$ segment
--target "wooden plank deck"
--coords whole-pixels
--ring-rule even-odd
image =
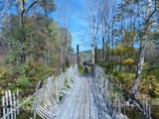
[[[81,76],[79,80],[78,80],[73,88],[74,88],[68,97],[63,101],[62,108],[56,113],[54,118],[53,119],[86,119],[100,119],[99,116],[98,109],[95,103],[95,101],[91,87],[89,82],[90,78],[82,76]],[[110,116],[106,116],[108,117]],[[108,119],[110,118],[106,118]]]

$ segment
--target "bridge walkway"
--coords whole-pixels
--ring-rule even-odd
[[[91,83],[88,82],[90,82],[92,78],[91,75],[83,76],[85,75],[78,77],[80,78],[76,83],[73,88],[73,89],[65,100],[62,102],[62,106],[60,110],[54,115],[56,115],[53,119],[86,119],[101,119],[100,116],[97,105],[98,102],[94,102],[97,101],[94,99],[93,92],[95,92],[91,90]],[[107,115],[108,118],[106,119],[109,119],[109,115]]]

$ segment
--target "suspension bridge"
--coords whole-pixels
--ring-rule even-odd
[[[121,92],[121,88],[119,84],[113,83],[113,79],[105,74],[103,69],[98,66],[94,66],[94,73],[80,74],[78,72],[78,68],[76,64],[75,66],[68,68],[66,72],[61,73],[61,75],[55,77],[51,76],[41,85],[43,83],[38,83],[36,88],[36,92],[31,96],[21,103],[19,103],[19,99],[17,98],[19,94],[13,94],[9,91],[4,94],[6,95],[2,97],[2,104],[3,106],[1,119],[15,119],[18,117],[15,115],[19,114],[19,108],[24,104],[33,98],[32,110],[34,115],[29,119],[36,119],[38,115],[43,119],[127,119],[129,118],[125,115],[125,111],[121,111],[122,107],[125,110],[125,104],[123,96]],[[146,119],[155,119],[151,114],[151,110],[150,105],[146,102],[142,105],[131,98],[128,98],[132,100],[136,107],[140,108],[144,115]]]

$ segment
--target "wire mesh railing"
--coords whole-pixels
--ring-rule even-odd
[[[62,72],[61,75],[60,75],[56,77],[52,76],[47,78],[44,82],[45,83],[39,82],[36,87],[36,91],[33,95],[29,96],[26,100],[22,101],[21,102],[19,98],[19,94],[18,90],[16,94],[12,94],[10,90],[6,91],[5,92],[4,96],[2,96],[1,116],[1,119],[15,119],[17,118],[17,114],[21,114],[19,113],[19,109],[31,100],[33,100],[32,109],[34,113],[34,119],[37,117],[37,113],[42,119],[48,119],[53,117],[55,112],[59,110],[61,106],[60,103],[69,92],[69,89],[73,86],[75,79],[76,81],[75,75],[78,75],[77,67],[76,65],[69,68],[68,68],[66,72]]]
[[[125,109],[127,104],[126,104],[127,102],[131,103],[136,107],[143,113],[143,117],[146,119],[156,119],[152,114],[151,110],[151,106],[150,105],[146,100],[141,103],[134,98],[136,97],[131,96],[127,91],[123,91],[120,84],[119,84],[114,81],[113,80],[112,76],[109,76],[105,75],[104,71],[101,67],[97,66],[94,66],[94,82],[99,88],[100,92],[95,92],[102,95],[105,101],[106,108],[110,110],[106,111],[113,117],[111,118],[124,119],[122,118],[127,119],[127,117],[125,115]],[[123,110],[123,112],[120,111]],[[126,98],[124,97],[127,96]],[[127,101],[126,99],[127,97]]]
[[[71,67],[64,73],[60,73],[62,74],[56,77],[52,77],[54,76],[48,78],[44,83],[43,87],[40,89],[38,83],[36,90],[36,94],[34,98],[33,108],[34,110],[34,119],[35,119],[37,114],[44,119],[49,119],[54,117],[55,112],[57,112],[62,106],[60,102],[65,99],[65,95],[69,93],[69,89],[71,89],[72,85],[73,85],[75,80],[76,80],[75,76],[78,75],[77,68],[77,66],[73,67]]]

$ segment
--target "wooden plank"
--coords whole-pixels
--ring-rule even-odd
[[[5,102],[5,98],[6,97],[2,96],[2,103],[3,111],[3,115],[4,119],[6,119],[6,111],[5,108],[6,110],[5,104],[6,106]]]
[[[12,101],[12,97],[11,92],[12,91],[8,90],[9,98],[9,102],[11,114],[11,119],[13,119],[13,110],[12,105],[13,107]]]
[[[51,118],[53,114],[46,108],[43,108],[41,105],[40,107],[41,111],[50,118]]]
[[[47,119],[49,118],[43,113],[43,111],[39,108],[37,112],[41,114],[42,116],[42,118]]]
[[[9,113],[8,102],[8,91],[5,91],[6,104],[7,114]],[[7,119],[9,119],[9,115],[8,114]]]
[[[36,90],[33,102],[34,115],[34,119],[36,119],[36,112],[37,110],[36,111],[37,107],[37,103],[38,99],[37,98],[39,94],[39,90],[38,90],[41,82],[39,81],[36,86]]]
[[[38,115],[43,119],[45,119],[45,118],[42,113],[38,110],[37,111]]]
[[[148,117],[148,103],[146,99],[146,117]]]
[[[142,101],[143,107],[143,112],[145,116],[145,101],[144,100]]]

